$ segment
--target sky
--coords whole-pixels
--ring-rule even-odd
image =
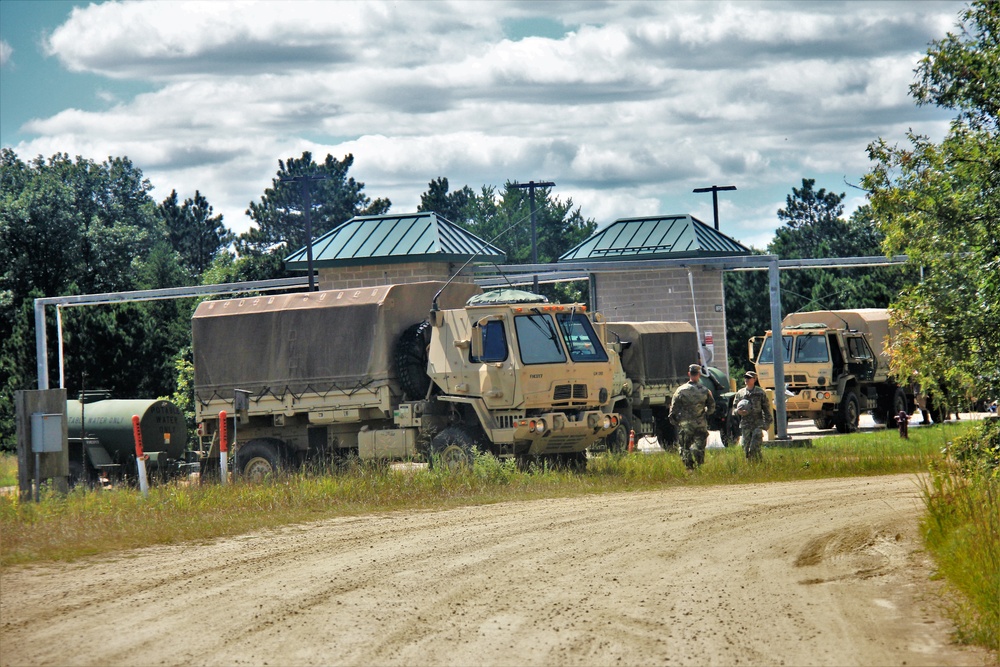
[[[0,4],[0,142],[24,160],[64,153],[96,160],[127,156],[151,182],[156,202],[176,190],[182,200],[199,191],[237,234],[253,225],[245,210],[269,188],[281,161],[311,151],[317,160],[354,154],[353,175],[370,198],[388,197],[396,214],[415,211],[431,180],[446,176],[452,189],[532,181],[554,181],[552,193],[603,227],[620,218],[687,213],[713,225],[712,195],[692,193],[695,188],[733,185],[738,190],[719,193],[720,231],[749,246],[764,249],[780,225],[776,212],[803,178],[816,178],[816,187],[845,194],[845,216],[865,202],[859,181],[870,166],[865,147],[879,137],[902,144],[908,129],[940,140],[953,113],[914,104],[907,91],[930,42],[954,30],[964,1],[867,2],[488,1],[484,2],[231,2],[223,0],[100,2],[3,0]]]

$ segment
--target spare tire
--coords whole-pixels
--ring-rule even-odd
[[[429,321],[423,321],[407,328],[400,336],[394,348],[394,361],[399,382],[407,400],[421,400],[427,395],[431,381],[427,373],[428,355],[427,348],[430,341],[430,325]]]

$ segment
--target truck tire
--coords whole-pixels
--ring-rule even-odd
[[[834,420],[827,416],[821,416],[823,417],[818,417],[813,420],[814,425],[816,429],[823,430],[829,429],[834,427]]]
[[[394,361],[399,382],[407,400],[419,400],[425,398],[429,390],[431,381],[427,373],[428,356],[427,347],[429,343],[430,325],[429,321],[422,321],[407,328],[400,336],[394,348]]]
[[[665,416],[662,420],[657,419],[656,424],[656,434],[657,440],[661,448],[665,451],[674,453],[678,453],[676,428],[669,421]]]
[[[908,412],[908,404],[904,390],[900,387],[896,387],[891,394],[880,396],[876,409],[872,413],[873,420],[877,424],[895,424],[897,415],[901,411]]]
[[[858,430],[859,419],[860,415],[859,402],[856,394],[852,391],[847,391],[844,396],[840,406],[839,413],[835,423],[836,429],[839,433],[852,433]]]
[[[431,442],[431,453],[430,466],[433,467],[438,464],[447,469],[452,470],[471,467],[473,460],[473,452],[474,440],[464,428],[453,426],[446,428],[434,436]]]
[[[630,420],[623,413],[619,412],[620,420],[618,428],[605,438],[607,450],[613,453],[622,453],[627,451],[631,426]]]
[[[249,482],[260,482],[280,472],[282,468],[282,461],[280,445],[277,440],[269,439],[255,439],[241,446],[236,453],[234,472],[240,477]]]

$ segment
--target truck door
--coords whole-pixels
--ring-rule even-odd
[[[513,371],[510,350],[505,322],[501,317],[478,322],[473,329],[473,336],[479,336],[481,345],[474,345],[471,354],[473,362],[478,361],[484,364],[479,373],[480,391],[488,407],[492,409],[512,407],[517,392],[516,375]],[[475,357],[477,351],[479,356]]]
[[[848,370],[860,380],[865,381],[872,381],[875,375],[876,365],[873,353],[864,337],[860,335],[851,335],[844,338],[848,349]]]

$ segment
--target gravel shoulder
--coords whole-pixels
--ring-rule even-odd
[[[917,477],[900,475],[738,486],[673,488],[662,491],[525,502],[414,513],[394,513],[328,520],[203,544],[151,548],[70,563],[5,568],[0,574],[0,665],[611,665],[987,665],[988,653],[949,644],[950,625],[941,615],[937,588],[916,532],[921,503]]]

